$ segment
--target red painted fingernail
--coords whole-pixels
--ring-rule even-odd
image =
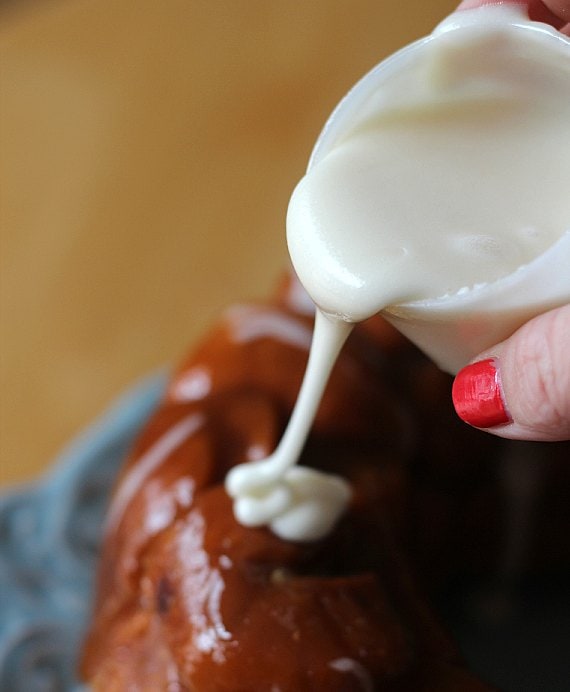
[[[494,359],[487,359],[467,366],[458,373],[453,384],[452,393],[453,402],[457,413],[462,420],[475,427],[482,428],[490,428],[512,422],[505,405],[503,398],[499,372]]]

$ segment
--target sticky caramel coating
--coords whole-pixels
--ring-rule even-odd
[[[329,538],[309,544],[286,543],[266,529],[248,529],[236,523],[222,482],[230,466],[269,455],[279,439],[295,400],[307,358],[312,320],[293,307],[288,284],[270,304],[233,307],[173,376],[161,406],[147,424],[121,472],[111,504],[102,554],[94,619],[83,653],[82,675],[97,690],[156,690],[204,692],[403,690],[472,691],[490,689],[466,671],[455,648],[417,588],[417,569],[425,583],[438,581],[471,558],[460,546],[469,527],[469,502],[476,512],[484,500],[489,514],[487,466],[481,471],[481,443],[476,453],[469,444],[472,431],[456,423],[449,406],[449,380],[379,318],[359,327],[339,360],[321,406],[301,463],[347,476],[355,493],[348,511]],[[499,442],[483,440],[484,455],[492,460]],[[492,558],[497,549],[491,540],[484,553]],[[464,508],[461,517],[453,516],[455,504]],[[461,478],[460,486],[451,493],[452,481]],[[458,550],[449,559],[449,547],[455,543]]]

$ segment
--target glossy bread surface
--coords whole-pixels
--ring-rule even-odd
[[[265,529],[248,529],[236,523],[222,481],[230,466],[268,454],[277,443],[295,399],[307,356],[312,319],[296,309],[287,285],[276,300],[266,305],[234,306],[172,378],[166,397],[137,442],[117,484],[108,514],[94,623],[83,656],[83,674],[98,690],[301,691],[306,690],[488,690],[464,669],[457,652],[417,588],[407,551],[415,544],[418,565],[447,550],[457,530],[465,536],[469,512],[465,510],[454,530],[443,514],[450,511],[448,500],[439,508],[440,534],[429,540],[419,537],[410,472],[420,456],[427,469],[439,463],[441,476],[462,474],[472,483],[459,488],[457,497],[474,506],[488,490],[475,454],[466,451],[454,469],[446,470],[442,446],[452,455],[465,446],[473,431],[453,423],[452,412],[438,404],[447,400],[449,380],[378,319],[361,326],[342,355],[326,393],[302,462],[346,475],[355,491],[350,509],[327,539],[306,545],[282,541]],[[421,492],[425,518],[431,515],[429,492]],[[489,459],[498,452],[495,442],[482,441]],[[439,570],[450,571],[456,556],[439,565]],[[438,569],[432,569],[428,579],[439,580]],[[492,540],[486,552],[493,556]]]

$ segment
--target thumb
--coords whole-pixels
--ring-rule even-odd
[[[534,318],[503,342],[481,354],[475,361],[461,370],[454,381],[452,395],[457,413],[465,422],[504,438],[525,440],[550,441],[570,439],[570,304]]]

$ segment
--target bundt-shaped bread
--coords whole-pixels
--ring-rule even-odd
[[[493,464],[502,444],[457,422],[449,404],[449,380],[378,317],[358,327],[334,370],[301,463],[347,476],[354,491],[350,508],[327,539],[305,544],[285,542],[266,529],[245,528],[236,522],[222,481],[231,465],[267,456],[276,446],[293,406],[306,363],[313,319],[296,308],[288,284],[270,304],[233,307],[172,378],[160,408],[147,424],[120,475],[111,502],[105,531],[93,624],[83,651],[82,674],[96,691],[134,690],[208,692],[343,692],[375,690],[453,692],[491,689],[466,671],[456,650],[422,594],[455,570],[487,567],[499,552],[496,524],[500,519]]]

